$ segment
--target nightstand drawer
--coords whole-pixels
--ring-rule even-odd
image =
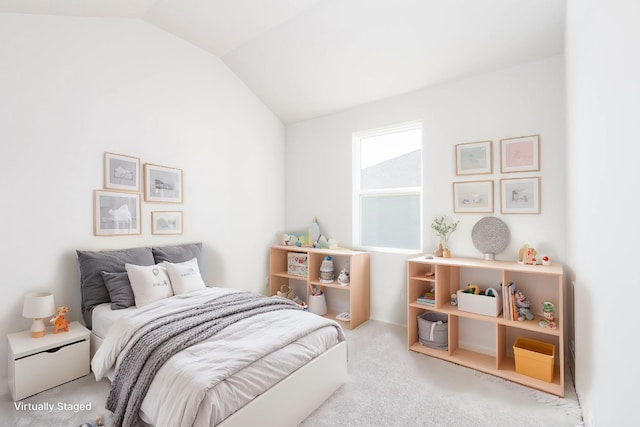
[[[10,378],[9,383],[14,400],[19,400],[37,393],[83,376],[89,374],[89,338],[56,347],[14,360],[8,362],[13,365],[14,378]]]

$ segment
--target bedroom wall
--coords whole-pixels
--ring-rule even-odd
[[[570,280],[575,281],[575,324],[576,386],[586,426],[632,426],[640,424],[640,413],[638,409],[638,380],[640,376],[637,346],[637,293],[638,281],[636,250],[640,229],[637,217],[637,184],[640,180],[638,136],[640,132],[638,113],[640,109],[640,59],[637,48],[640,43],[640,27],[636,24],[640,12],[640,3],[632,0],[570,0],[568,4],[566,48],[567,72],[567,157],[567,210],[569,270]]]
[[[564,189],[564,60],[561,55],[544,60],[433,87],[286,127],[286,226],[291,230],[307,227],[313,216],[317,216],[323,234],[336,239],[344,246],[352,248],[351,205],[351,163],[352,133],[420,119],[423,124],[424,180],[424,252],[431,252],[438,242],[429,226],[434,217],[444,214],[461,221],[450,240],[453,256],[481,256],[469,238],[473,226],[484,214],[453,214],[452,181],[491,179],[495,181],[494,216],[501,218],[510,229],[511,241],[507,249],[495,258],[516,260],[518,248],[525,242],[562,263],[565,252],[564,223],[565,196]],[[541,134],[541,215],[500,215],[499,192],[500,166],[499,160],[500,138]],[[415,255],[377,252],[371,254],[371,318],[406,325],[406,259]],[[493,174],[455,179],[455,144],[493,139]],[[521,173],[508,176],[534,176],[538,173]]]
[[[3,272],[0,335],[30,328],[30,320],[21,317],[24,294],[37,290],[53,291],[57,305],[69,305],[71,320],[80,320],[80,293],[75,249],[97,250],[203,241],[206,283],[266,292],[265,278],[268,273],[268,247],[284,224],[284,130],[281,123],[218,58],[138,20],[81,18],[0,14],[0,138],[3,150],[0,159],[0,185],[4,199],[0,213],[0,261]],[[139,157],[142,163],[151,163],[184,169],[184,204],[142,203],[142,235],[99,238],[93,235],[93,190],[103,188],[103,153],[107,151]],[[179,236],[157,236],[150,233],[151,210],[184,210],[184,234]],[[0,339],[0,376],[7,377],[7,339]]]

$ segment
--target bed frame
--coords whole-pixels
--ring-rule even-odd
[[[343,341],[322,354],[294,372],[236,412],[221,423],[216,427],[243,427],[251,425],[294,427],[298,425],[325,401],[332,394],[347,381],[347,342]],[[91,358],[102,342],[100,338],[92,333],[90,338]],[[286,401],[286,406],[283,410],[282,403]]]

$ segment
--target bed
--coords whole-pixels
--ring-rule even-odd
[[[92,369],[97,379],[107,378],[113,383],[106,407],[114,412],[114,420],[124,426],[142,423],[155,426],[219,426],[224,427],[254,425],[296,426],[344,383],[347,377],[347,351],[342,328],[335,322],[307,312],[289,300],[277,297],[266,297],[236,289],[203,286],[202,276],[197,267],[201,258],[201,243],[153,248],[136,248],[113,251],[77,251],[81,277],[82,310],[85,323],[91,330]],[[161,286],[140,289],[140,279],[146,274],[156,286],[167,281],[172,294],[158,298]]]

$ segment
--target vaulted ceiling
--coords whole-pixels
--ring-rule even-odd
[[[217,56],[286,124],[327,114],[447,81],[520,64],[564,53],[565,0],[54,0],[0,0],[0,12],[139,19],[156,26]]]

